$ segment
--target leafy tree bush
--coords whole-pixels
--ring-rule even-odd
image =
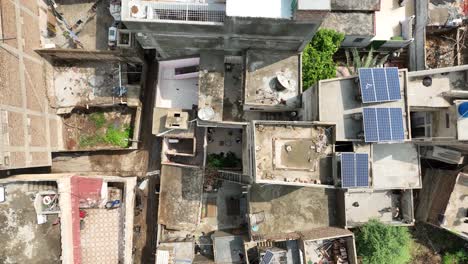
[[[227,154],[221,153],[217,154],[213,153],[212,154],[208,154],[207,159],[207,163],[208,167],[215,168],[237,168],[241,166],[242,162],[233,152],[229,151]]]
[[[386,225],[376,220],[372,220],[357,230],[356,241],[358,255],[361,256],[364,264],[403,264],[408,262],[411,258],[410,252],[411,238],[407,228],[405,227],[399,227]]]
[[[444,254],[443,259],[443,264],[451,264],[468,263],[468,253],[466,250],[462,249],[458,251],[453,253],[448,253]]]
[[[303,52],[302,59],[302,66],[303,84],[304,90],[318,82],[319,80],[332,78],[336,76],[336,65],[333,60],[333,56],[339,48],[344,38],[344,34],[328,29],[320,29],[316,34],[312,40],[306,47]]]

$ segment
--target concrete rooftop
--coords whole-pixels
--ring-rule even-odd
[[[468,201],[468,174],[464,173],[460,173],[458,176],[452,191],[444,214],[445,216],[445,220],[442,226],[453,232],[458,234],[466,239],[468,238],[468,228],[467,217],[468,211],[467,207]]]
[[[346,219],[345,224],[346,227],[353,227],[361,225],[367,222],[371,219],[377,219],[382,222],[388,224],[394,224],[398,225],[405,224],[411,224],[413,220],[413,211],[412,190],[405,191],[395,190],[377,190],[373,191],[341,192],[344,196],[345,216]]]
[[[254,121],[254,140],[253,144],[255,165],[254,172],[256,183],[291,184],[301,185],[316,184],[333,184],[332,173],[332,157],[334,142],[334,126],[316,124],[308,122],[282,122]]]
[[[300,55],[289,53],[274,53],[255,50],[248,50],[246,56],[246,70],[245,93],[244,97],[245,109],[257,108],[261,109],[265,108],[270,109],[295,109],[301,107],[300,93],[302,93],[300,73]],[[283,87],[279,88],[277,76],[283,76],[287,82],[287,88]]]
[[[333,29],[341,33],[352,36],[375,36],[375,14],[367,12],[345,12],[331,11],[325,18],[322,24],[321,23],[321,28]]]
[[[405,81],[407,72],[404,70],[400,70],[400,85],[403,100],[396,101],[373,103],[368,103],[364,104],[361,99],[358,99],[359,92],[359,85],[356,80],[357,76],[324,80],[320,81],[318,87],[318,120],[324,122],[329,122],[336,123],[336,141],[361,141],[358,136],[359,133],[363,133],[363,121],[355,118],[356,114],[361,115],[364,107],[396,107],[401,108],[404,116],[408,116],[404,97],[405,85]],[[408,121],[404,117],[404,126],[406,133],[408,130]],[[406,139],[409,138],[407,134]]]
[[[461,66],[442,68],[422,71],[410,72],[408,74],[407,97],[408,99],[408,107],[448,107],[452,105],[449,95],[451,94],[455,95],[457,94],[468,93],[468,65]],[[423,79],[426,77],[432,77],[432,85],[428,86],[423,86]]]
[[[374,189],[407,189],[420,188],[422,187],[420,167],[418,149],[416,145],[409,143],[405,143],[403,144],[373,144],[371,157],[372,161],[372,170],[373,180],[372,185]]]
[[[281,235],[286,235],[290,233],[305,231],[320,227],[333,226],[338,223],[338,215],[336,212],[336,201],[337,191],[333,189],[313,188],[279,185],[263,185],[253,184],[249,192],[249,200],[250,214],[258,214],[264,217],[264,221],[254,226],[250,226],[250,231],[253,238],[266,239],[270,236]]]
[[[31,184],[23,182],[16,182],[4,184],[5,190],[6,201],[0,204],[0,230],[3,240],[0,250],[0,263],[60,263],[62,253],[61,248],[61,229],[60,224],[53,226],[53,222],[58,219],[58,214],[54,214],[48,215],[48,222],[41,225],[37,224],[37,215],[31,195],[39,191],[52,190],[56,190],[58,185],[54,182],[44,182],[41,184]]]
[[[224,53],[220,52],[203,52],[200,57],[200,71],[198,87],[199,89],[198,104],[199,110],[203,111],[206,110],[214,113],[215,114],[205,121],[222,121],[223,117],[224,80]],[[199,115],[202,120],[203,118]]]
[[[161,181],[158,223],[166,226],[167,229],[186,230],[194,230],[200,221],[200,210],[202,196],[203,172],[197,167],[163,165],[161,171]]]

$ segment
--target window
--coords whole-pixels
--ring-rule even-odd
[[[189,66],[177,68],[175,68],[175,75],[181,75],[191,73],[199,72],[199,66],[197,65],[193,65],[195,66]]]

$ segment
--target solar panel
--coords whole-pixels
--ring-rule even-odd
[[[405,137],[404,130],[402,108],[363,108],[364,131],[365,141],[368,142],[387,142],[404,141]]]
[[[341,172],[342,186],[345,187],[355,186],[355,173],[356,171],[354,157],[354,153],[342,153],[341,158]]]
[[[368,187],[369,185],[368,173],[369,169],[368,160],[368,154],[362,153],[341,153],[341,182],[343,188],[364,187]]]
[[[363,103],[379,102],[401,100],[400,84],[398,70],[398,68],[394,67],[389,67],[387,68],[361,68],[358,70],[359,76],[362,99]]]
[[[356,166],[356,186],[359,187],[368,187],[369,185],[369,178],[368,173],[369,175],[369,169],[368,154],[358,153],[360,154],[356,154],[355,158]]]
[[[261,264],[270,264],[273,259],[274,255],[271,251],[267,250],[261,261]]]

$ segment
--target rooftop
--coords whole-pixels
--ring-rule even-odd
[[[245,88],[244,101],[245,104],[244,109],[250,109],[254,110],[265,109],[274,109],[293,110],[301,107],[301,100],[300,95],[302,91],[300,68],[300,55],[288,53],[276,53],[248,50],[246,56]]]
[[[377,189],[404,189],[421,188],[422,185],[418,150],[416,145],[409,143],[404,143],[400,144],[377,144],[355,145],[356,152],[366,152],[371,148],[371,153],[370,157],[371,161],[372,188]]]
[[[409,107],[447,107],[452,106],[451,97],[457,96],[463,96],[463,94],[468,94],[468,65],[459,66],[412,72],[408,72],[407,94]],[[429,77],[430,77],[432,81],[430,85],[423,85],[423,79]]]
[[[184,230],[194,230],[199,223],[200,217],[201,204],[203,180],[203,172],[197,167],[182,166],[162,165],[161,172],[161,183],[159,201],[159,208],[158,223],[164,225],[167,229]]]
[[[205,52],[201,54],[200,61],[200,72],[198,86],[199,90],[198,103],[199,110],[198,117],[203,120],[210,121],[222,121],[223,117],[224,80],[224,53],[210,52]]]
[[[36,174],[32,175],[16,175],[0,181],[5,188],[6,203],[0,204],[0,215],[6,216],[5,221],[1,226],[6,228],[4,233],[18,232],[8,245],[10,246],[8,255],[11,262],[36,262],[40,260],[47,262],[63,261],[68,262],[95,263],[100,261],[130,263],[132,258],[134,202],[134,190],[136,183],[136,177],[127,177],[103,176],[92,174],[83,176],[75,174]],[[111,210],[107,209],[108,204],[116,200],[121,201]],[[22,206],[15,211],[15,216],[11,215],[15,204]],[[46,203],[45,197],[52,199],[51,203]],[[102,222],[106,222],[106,228],[102,228]],[[16,250],[13,255],[11,250]],[[23,232],[27,232],[19,236]]]
[[[307,231],[320,227],[333,226],[338,224],[337,203],[336,199],[337,191],[333,189],[313,188],[279,185],[263,185],[253,184],[249,191],[250,232],[253,240],[258,240],[267,239],[271,237],[286,236],[291,235],[296,232]]]
[[[198,67],[200,59],[198,58],[187,58],[189,59],[184,59],[164,61],[159,61],[158,66],[158,75],[156,91],[155,107],[162,108],[176,108],[185,110],[189,110],[193,108],[193,106],[198,104],[198,89],[199,69]]]
[[[54,66],[53,75],[53,91],[54,99],[51,103],[60,108],[68,108],[78,106],[87,106],[112,105],[124,103],[135,106],[139,104],[140,88],[141,90],[139,77],[135,80],[130,79],[127,72],[132,71],[139,71],[136,69],[132,69],[126,63],[103,61],[80,61],[76,62],[63,64],[58,64]],[[123,85],[127,89],[124,95],[120,96],[118,91],[116,91],[116,87]]]
[[[290,19],[292,16],[292,4],[293,0],[258,0],[254,1],[248,0],[227,0],[226,7],[226,15],[236,17],[254,17],[275,18]],[[265,8],[266,5],[269,8]],[[248,8],[245,7],[248,6]]]
[[[319,263],[325,261],[330,258],[333,260],[337,258],[341,259],[345,262],[353,264],[357,264],[356,253],[356,248],[353,233],[345,229],[330,227],[315,229],[313,232],[317,232],[316,238],[310,239],[306,237],[302,238],[303,242],[303,249],[304,263]],[[334,250],[339,248],[339,251]]]
[[[468,238],[468,225],[467,221],[468,213],[467,205],[468,201],[468,174],[460,173],[457,178],[449,199],[444,215],[445,219],[441,225],[451,231],[456,233],[463,237]]]
[[[340,1],[342,0],[331,0],[331,10],[334,11],[376,11],[380,9],[380,4],[381,0],[370,0],[366,1],[356,0]]]
[[[412,190],[376,190],[372,191],[358,191],[340,192],[344,195],[345,217],[345,227],[349,228],[358,226],[368,222],[371,219],[377,219],[382,222],[387,224],[402,225],[410,225],[414,223],[413,201]]]
[[[322,24],[321,23],[321,28],[326,28],[333,29],[339,32],[347,35],[356,36],[375,36],[375,14],[367,12],[349,12],[331,11],[325,18]]]
[[[89,50],[108,50],[108,29],[114,21],[114,19],[109,11],[109,0],[96,2],[98,4],[94,7],[95,2],[86,0],[66,1],[60,0],[55,2],[57,12],[60,13],[70,26],[74,26],[74,31],[84,49]],[[43,46],[52,44],[57,47],[65,49],[78,47],[67,37],[68,33],[60,23],[56,21],[53,12],[45,8],[40,9],[49,11],[45,15],[48,19],[40,20],[41,29],[48,33],[43,35]]]
[[[332,157],[334,145],[334,126],[325,124],[317,124],[309,122],[254,121],[253,126],[253,130],[254,139],[253,146],[255,166],[254,170],[255,182],[260,183],[289,184],[301,185],[322,184],[333,185],[332,170]]]
[[[363,126],[363,122],[361,116],[364,107],[392,107],[401,108],[404,117],[408,116],[405,100],[403,95],[401,100],[375,103],[368,103],[364,104],[360,98],[360,90],[356,75],[351,77],[339,78],[319,81],[317,94],[318,112],[318,119],[319,121],[336,123],[336,141],[361,141],[360,136],[364,131]],[[405,82],[407,73],[404,69],[399,71],[401,95],[405,93],[406,86]],[[408,120],[404,119],[405,140],[409,138],[408,132]]]

